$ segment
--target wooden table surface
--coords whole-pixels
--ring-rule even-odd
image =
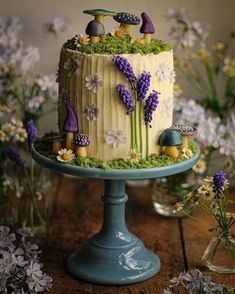
[[[56,206],[49,229],[48,238],[43,251],[44,270],[53,277],[53,287],[50,293],[61,294],[71,294],[75,293],[90,294],[118,294],[120,293],[161,294],[166,287],[170,284],[169,280],[184,270],[197,268],[206,274],[211,275],[214,282],[223,283],[230,288],[235,286],[235,274],[220,274],[209,271],[201,262],[201,258],[213,234],[208,232],[208,226],[188,218],[180,219],[171,219],[160,216],[154,211],[151,198],[151,187],[127,187],[126,191],[129,197],[126,207],[126,221],[128,229],[137,236],[145,243],[146,247],[154,251],[160,258],[162,265],[159,274],[144,282],[134,285],[113,287],[91,284],[74,278],[67,270],[66,265],[66,261],[70,254],[77,250],[79,250],[87,239],[101,228],[103,216],[103,206],[100,197],[103,190],[103,181],[61,177],[58,192],[56,198]],[[203,216],[201,211],[197,210],[193,216]]]

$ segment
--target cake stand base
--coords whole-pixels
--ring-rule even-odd
[[[142,241],[128,231],[125,224],[124,212],[125,208],[125,203],[128,198],[125,192],[125,180],[105,180],[105,192],[102,199],[104,203],[104,222],[101,231],[89,239],[81,251],[71,255],[68,261],[68,267],[71,273],[78,278],[94,283],[110,285],[122,285],[140,282],[150,278],[156,274],[160,269],[160,260],[154,253],[146,249]]]

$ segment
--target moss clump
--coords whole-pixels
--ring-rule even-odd
[[[144,55],[152,53],[155,54],[166,51],[170,51],[172,48],[161,40],[156,39],[152,39],[150,44],[145,44],[131,43],[131,38],[129,37],[121,38],[117,38],[111,35],[112,34],[108,34],[100,38],[100,43],[90,43],[77,47],[74,41],[75,37],[67,41],[64,46],[66,49],[70,49],[78,51],[82,53],[91,54],[130,54],[139,53]]]
[[[140,159],[139,161],[131,161],[130,159],[120,158],[108,161],[101,160],[96,158],[80,158],[82,157],[75,158],[71,161],[63,164],[66,164],[78,166],[89,168],[99,168],[107,170],[114,169],[134,169],[149,168],[153,168],[165,166],[179,163],[188,160],[182,155],[177,159],[173,159],[165,155],[161,155],[151,154],[148,158],[144,159]],[[41,138],[37,139],[34,144],[36,150],[42,155],[52,160],[56,160],[56,156],[51,154],[51,144],[47,142],[49,138],[57,134],[52,132],[47,134]],[[198,151],[198,147],[193,141],[189,141],[189,147],[194,155]]]

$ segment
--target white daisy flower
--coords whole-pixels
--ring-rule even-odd
[[[57,160],[63,162],[68,162],[72,160],[75,157],[75,153],[74,155],[73,150],[64,148],[65,149],[61,149],[58,153]]]
[[[201,185],[197,190],[199,194],[208,195],[212,193],[213,191],[212,192],[212,187],[208,185]]]
[[[183,157],[187,159],[188,159],[193,156],[193,152],[189,149],[188,148],[184,148],[182,149]]]
[[[194,168],[192,168],[194,172],[201,174],[203,174],[205,172],[206,168],[206,164],[204,160],[200,160],[192,167]]]
[[[0,141],[3,142],[7,141],[6,137],[7,139],[7,137],[5,133],[1,130],[0,131]]]
[[[175,210],[174,208],[173,213],[175,213],[183,209],[183,207],[182,203],[178,202],[175,204]]]
[[[15,136],[16,140],[20,142],[24,142],[25,141],[27,137],[27,133],[25,129],[23,128],[17,128],[16,131]]]
[[[129,156],[130,160],[135,162],[139,161],[139,160],[141,157],[141,153],[137,152],[139,151],[135,149],[130,149],[130,150],[128,154],[128,158]]]
[[[16,126],[19,127],[23,127],[23,122],[18,118],[16,118],[12,117],[11,119],[11,123]]]
[[[14,136],[16,127],[12,124],[10,123],[6,123],[2,125],[1,130],[5,133],[6,139],[5,137],[5,141],[9,141],[11,138],[12,137]]]
[[[81,47],[80,46],[88,44],[90,40],[89,37],[82,34],[78,34],[80,35],[76,35],[74,39],[74,42],[77,47]]]
[[[144,39],[138,38],[132,38],[131,41],[131,43],[141,44],[145,44],[145,43]]]
[[[121,27],[117,27],[115,28],[111,31],[111,35],[117,38],[119,38],[126,37],[127,35],[127,34],[124,28]]]

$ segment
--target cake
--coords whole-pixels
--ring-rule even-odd
[[[161,148],[158,144],[159,136],[163,130],[172,126],[173,112],[173,86],[174,80],[173,53],[170,47],[162,41],[150,37],[155,31],[149,16],[145,13],[141,13],[142,23],[140,30],[142,37],[135,39],[131,36],[130,25],[139,25],[141,21],[139,17],[128,13],[118,13],[101,9],[83,11],[95,17],[87,25],[86,34],[90,36],[78,35],[66,42],[61,49],[58,74],[59,88],[59,106],[58,111],[59,119],[58,124],[61,133],[70,131],[64,127],[64,123],[68,118],[68,112],[73,113],[77,120],[77,128],[70,132],[70,138],[75,140],[78,145],[86,141],[86,151],[85,156],[102,160],[110,160],[130,157],[134,159],[139,156],[145,158],[153,154],[159,154]],[[112,33],[105,33],[104,16],[114,17],[114,25],[119,27]],[[80,133],[80,138],[74,138]],[[72,150],[77,147],[71,146]],[[70,126],[70,121],[66,124]]]

